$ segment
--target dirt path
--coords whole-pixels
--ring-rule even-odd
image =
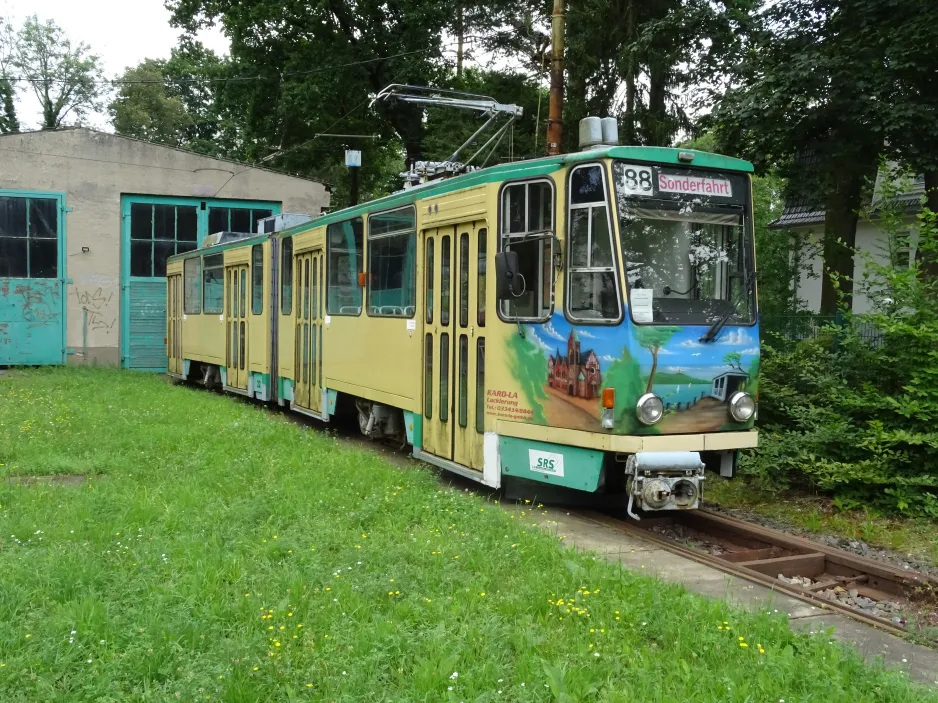
[[[718,430],[730,419],[725,404],[714,398],[704,398],[690,409],[667,414],[661,421],[659,425],[662,434],[675,433],[696,433],[714,431]]]
[[[543,404],[549,426],[591,431],[597,431],[599,420],[598,413],[598,403],[597,399],[587,400],[570,396],[557,389],[545,385],[545,390],[550,398]]]

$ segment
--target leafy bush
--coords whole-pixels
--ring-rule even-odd
[[[816,339],[788,343],[780,338],[764,340],[761,370],[759,416],[762,446],[744,458],[741,469],[768,488],[813,487],[832,493],[842,505],[872,504],[906,514],[938,517],[938,283],[921,262],[914,262],[908,270],[896,270],[860,253],[867,265],[863,285],[876,306],[872,313],[859,317],[845,312],[841,323],[827,325]],[[938,231],[935,214],[925,211],[918,218],[919,249],[928,261],[938,250]],[[901,220],[883,217],[880,222],[888,237],[898,236]]]

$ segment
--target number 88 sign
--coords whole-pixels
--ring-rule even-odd
[[[631,195],[649,196],[653,195],[653,178],[652,169],[649,167],[633,165],[625,165],[620,172],[621,176],[620,188],[622,192]]]

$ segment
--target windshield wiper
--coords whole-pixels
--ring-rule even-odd
[[[741,294],[732,303],[725,313],[711,325],[705,333],[697,340],[702,343],[709,343],[714,341],[731,316],[739,314],[739,306],[743,298]],[[740,292],[751,300],[753,296],[753,285],[756,276],[755,271],[751,270],[747,272],[745,279],[745,290]]]
[[[714,341],[722,328],[724,327],[730,316],[735,314],[738,312],[735,305],[730,308],[718,319],[717,319],[699,339],[698,341],[702,343],[709,343]]]

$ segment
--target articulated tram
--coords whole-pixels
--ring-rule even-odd
[[[739,450],[754,447],[759,364],[750,163],[714,154],[667,148],[607,146],[565,155],[504,164],[430,182],[275,233],[235,237],[212,235],[200,249],[169,258],[167,342],[170,374],[285,407],[324,422],[354,413],[365,436],[406,441],[419,459],[495,488],[512,479],[592,493],[619,493],[636,510],[692,509],[699,505],[706,468],[731,477]]]

